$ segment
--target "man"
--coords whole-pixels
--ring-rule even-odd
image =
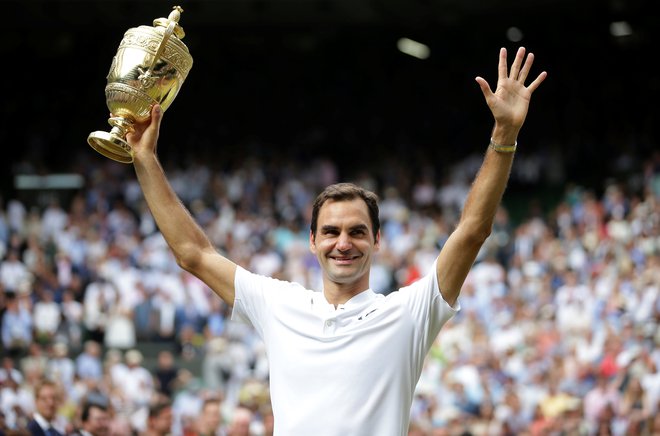
[[[25,356],[33,337],[33,317],[31,312],[25,305],[21,304],[20,296],[8,289],[5,293],[5,308],[4,312],[0,312],[0,334],[2,343],[3,355],[13,358],[20,358]]]
[[[35,411],[32,418],[27,425],[27,429],[32,436],[62,436],[64,431],[57,419],[57,412],[62,402],[62,398],[60,388],[56,383],[49,380],[44,380],[38,384],[35,390]]]
[[[73,435],[80,436],[104,436],[109,435],[111,421],[107,406],[103,404],[88,401],[83,404],[81,415],[81,429]]]
[[[220,428],[222,423],[221,404],[221,400],[217,398],[207,398],[203,403],[200,414],[195,423],[195,429],[192,434],[199,436],[216,436],[220,435]]]
[[[146,430],[140,434],[142,436],[167,436],[171,434],[173,421],[172,403],[168,400],[161,399],[149,406],[149,409],[147,421]]]
[[[239,406],[232,412],[231,421],[230,421],[226,431],[228,436],[251,436],[250,429],[253,418],[254,413],[249,409],[245,407]]]
[[[98,380],[102,379],[103,373],[103,366],[102,357],[103,351],[101,346],[98,342],[91,340],[87,340],[84,344],[83,352],[78,355],[75,359],[75,371],[78,378],[85,380]]]
[[[116,380],[116,386],[122,393],[128,409],[134,412],[142,408],[147,407],[149,402],[156,391],[153,374],[143,365],[144,357],[140,351],[136,349],[131,349],[125,352],[124,358],[126,365],[125,369],[122,373],[120,379]]]
[[[136,125],[128,140],[133,149],[136,174],[152,213],[180,266],[201,279],[233,309],[233,317],[249,321],[265,342],[269,359],[271,392],[276,435],[405,435],[408,429],[409,409],[425,356],[443,324],[460,308],[457,299],[463,283],[483,243],[490,233],[494,217],[507,183],[519,132],[527,115],[531,95],[546,77],[544,71],[527,87],[525,82],[533,62],[533,56],[520,47],[509,70],[506,49],[500,50],[497,87],[494,93],[482,77],[475,78],[496,121],[484,161],[467,198],[460,221],[438,256],[431,273],[407,287],[383,296],[370,290],[369,275],[372,260],[381,245],[377,199],[374,194],[351,184],[332,185],[320,194],[313,206],[309,244],[323,271],[323,291],[314,292],[299,285],[252,274],[218,253],[174,193],[157,158],[156,147],[162,115],[160,106],[154,106],[150,121]]]

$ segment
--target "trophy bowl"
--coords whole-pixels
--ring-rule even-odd
[[[192,66],[192,58],[186,45],[180,40],[186,35],[178,22],[183,11],[180,6],[175,6],[167,18],[159,18],[153,21],[153,26],[140,26],[126,31],[114,57],[108,74],[105,90],[106,103],[111,115],[108,121],[112,128],[109,132],[103,131],[96,131],[89,134],[88,139],[89,145],[104,156],[122,163],[133,163],[133,153],[131,147],[126,140],[126,135],[133,130],[133,123],[147,121],[154,104],[160,104],[164,112],[176,97]]]

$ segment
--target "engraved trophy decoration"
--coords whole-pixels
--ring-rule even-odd
[[[181,7],[175,6],[167,18],[158,18],[153,21],[153,26],[140,26],[126,31],[112,62],[107,78],[107,85],[105,89],[106,103],[112,115],[108,121],[112,128],[110,132],[100,131],[92,132],[88,137],[89,145],[104,156],[122,163],[133,163],[132,149],[126,140],[126,135],[133,130],[133,123],[148,120],[154,104],[159,103],[164,111],[172,103],[192,67],[192,58],[186,45],[180,40],[186,35],[178,22],[183,11]]]

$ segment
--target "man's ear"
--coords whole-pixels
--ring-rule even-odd
[[[376,235],[374,246],[376,250],[379,250],[380,246],[380,242],[381,236],[380,230],[379,230]]]

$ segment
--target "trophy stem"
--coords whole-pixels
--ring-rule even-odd
[[[88,137],[88,144],[98,152],[103,155],[111,159],[121,163],[133,163],[133,154],[131,146],[126,142],[126,135],[133,130],[133,121],[123,117],[113,117],[108,120],[109,124],[113,126],[110,132],[97,131],[91,133]]]
[[[113,126],[109,134],[115,135],[125,140],[127,134],[133,131],[133,121],[127,118],[121,117],[111,117],[108,121],[111,126]]]

